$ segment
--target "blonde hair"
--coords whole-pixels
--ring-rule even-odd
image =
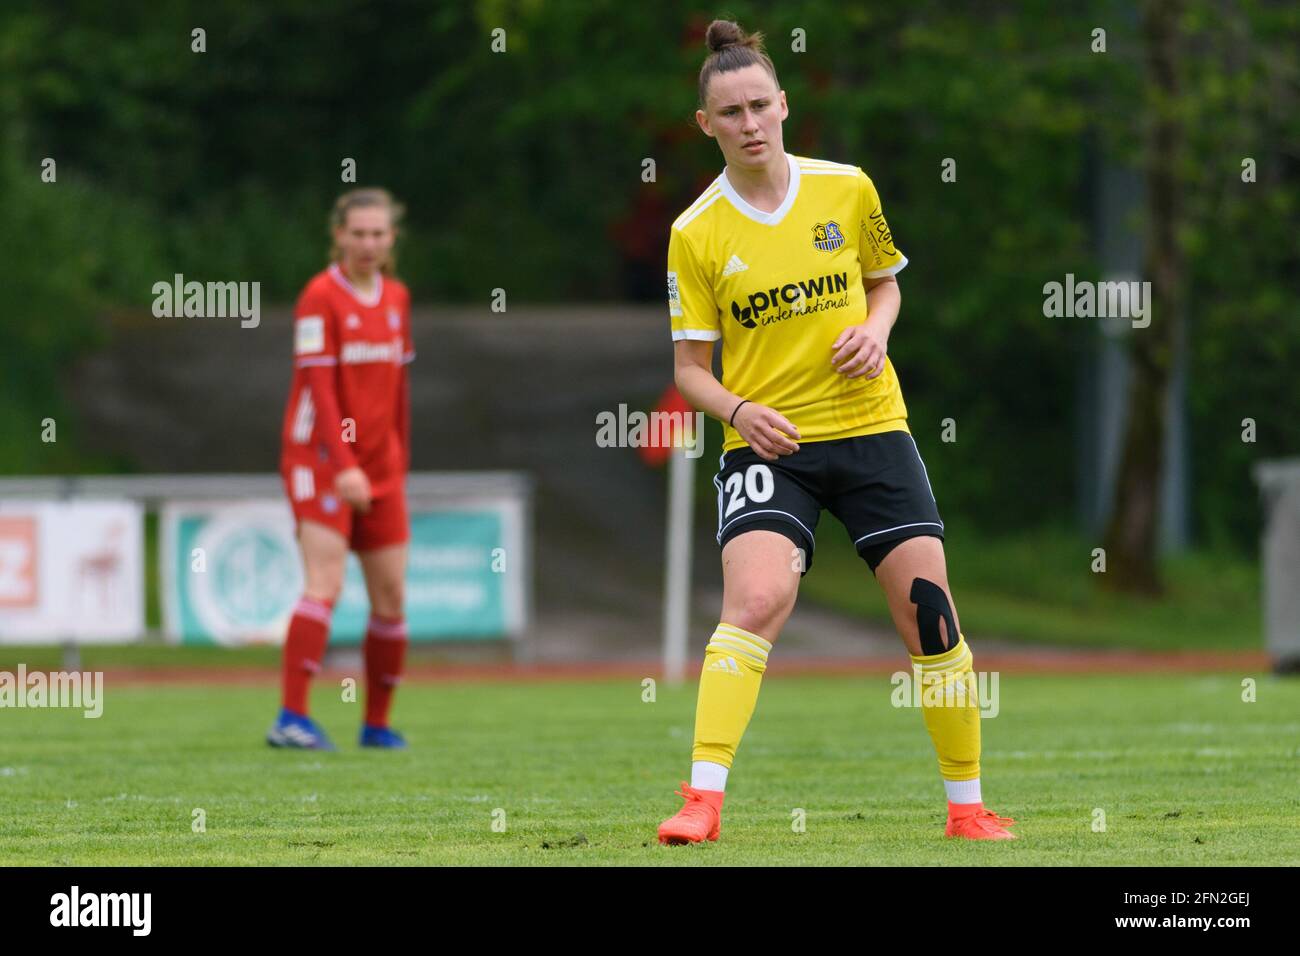
[[[773,63],[765,51],[763,43],[763,34],[759,32],[748,34],[734,21],[716,19],[707,27],[705,44],[711,52],[702,65],[699,76],[699,109],[705,109],[709,82],[714,74],[734,71],[756,64],[761,65],[772,78],[778,89],[780,85]]]
[[[329,256],[331,262],[340,262],[341,252],[333,237],[335,230],[341,228],[346,224],[348,215],[352,209],[376,206],[386,207],[390,214],[390,223],[395,232],[405,210],[403,205],[395,201],[390,193],[385,189],[374,187],[354,189],[343,194],[336,200],[329,218],[331,245]],[[381,272],[386,275],[393,275],[396,267],[396,252],[394,248],[381,267]]]

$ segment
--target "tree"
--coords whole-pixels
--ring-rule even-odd
[[[1148,88],[1149,122],[1144,162],[1147,187],[1147,206],[1144,271],[1151,281],[1150,325],[1135,330],[1131,338],[1133,373],[1127,422],[1113,508],[1104,538],[1108,562],[1107,585],[1120,590],[1158,595],[1162,588],[1157,562],[1157,535],[1168,406],[1167,397],[1174,358],[1183,330],[1185,268],[1178,237],[1182,213],[1179,172],[1184,136],[1180,108],[1179,19],[1183,8],[1180,0],[1153,0],[1144,7],[1142,27]]]

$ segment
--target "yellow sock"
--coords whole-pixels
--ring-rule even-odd
[[[726,623],[720,623],[707,646],[699,687],[692,760],[718,763],[729,768],[754,709],[771,644],[759,636]]]
[[[923,718],[934,744],[942,777],[946,780],[960,781],[976,779],[980,774],[980,713],[978,695],[972,667],[972,656],[963,635],[959,635],[958,644],[941,654],[925,656],[912,655],[915,676],[920,679]]]

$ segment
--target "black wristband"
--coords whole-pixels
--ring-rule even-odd
[[[732,413],[729,420],[729,426],[734,427],[734,419],[737,412],[739,411],[740,407],[750,401],[748,400],[741,400]]]

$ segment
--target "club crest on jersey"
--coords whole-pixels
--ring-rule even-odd
[[[388,309],[388,323],[391,330],[396,331],[400,328],[401,320],[399,312],[394,309]]]
[[[839,224],[834,221],[829,221],[825,224],[819,223],[813,227],[813,243],[816,248],[823,251],[834,251],[843,246],[845,240]]]
[[[346,318],[345,325],[347,329],[355,329],[361,327],[361,321],[358,315],[351,313]]]

